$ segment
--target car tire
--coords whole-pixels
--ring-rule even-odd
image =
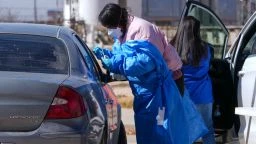
[[[127,144],[127,140],[125,128],[123,123],[121,120],[120,125],[119,133],[118,140],[118,144]]]

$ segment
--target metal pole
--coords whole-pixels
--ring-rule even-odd
[[[242,24],[244,24],[244,1],[240,0],[241,8],[241,12],[240,21],[241,19],[240,24],[244,25]]]
[[[251,6],[252,0],[248,0],[248,11],[247,20],[248,20],[252,13]]]
[[[243,24],[247,21],[248,13],[249,12],[248,7],[248,0],[243,0],[244,3],[243,8],[244,13],[243,18]]]
[[[72,0],[69,0],[70,4],[70,20],[71,22],[72,10]]]
[[[37,22],[37,0],[34,0],[34,21]]]

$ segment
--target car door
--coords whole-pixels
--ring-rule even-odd
[[[245,25],[241,32],[237,41],[237,46],[234,47],[230,53],[232,68],[234,71],[234,76],[236,77],[238,94],[237,93],[238,103],[238,107],[235,112],[240,115],[240,120],[239,139],[241,143],[252,144],[256,143],[256,103],[256,64],[256,29],[255,31],[256,23],[256,13],[254,13]]]
[[[249,55],[245,60],[244,64],[242,68],[239,72],[238,75],[239,75],[239,79],[238,88],[239,92],[238,96],[240,100],[239,101],[238,105],[240,109],[241,113],[240,114],[244,116],[240,116],[241,127],[240,128],[239,133],[242,143],[250,143],[252,144],[256,142],[256,106],[255,102],[256,92],[256,45],[256,39],[254,39],[254,43],[251,50]]]
[[[89,49],[79,37],[80,36],[74,35],[74,40],[76,43],[79,49],[79,50],[91,72],[97,80],[98,82],[102,84],[101,87],[104,94],[104,102],[103,102],[106,108],[107,116],[108,135],[109,139],[107,140],[111,141],[115,141],[117,139],[113,137],[112,133],[117,131],[118,127],[119,123],[120,125],[120,120],[121,116],[120,111],[120,107],[118,104],[116,96],[109,85],[106,83],[102,83],[102,81],[104,81],[100,76],[102,73],[95,61],[96,61],[93,56],[93,55]]]
[[[211,67],[209,73],[211,77],[213,86],[214,103],[213,106],[213,115],[214,125],[215,129],[219,129],[224,130],[229,129],[233,126],[234,106],[234,99],[233,84],[230,70],[229,63],[224,59],[227,46],[228,36],[228,32],[224,25],[215,13],[206,6],[198,2],[194,1],[188,1],[182,13],[181,22],[185,16],[193,16],[199,20],[201,24],[200,32],[202,40],[203,40],[211,45],[213,57],[211,63]]]

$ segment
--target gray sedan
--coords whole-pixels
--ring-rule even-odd
[[[68,28],[59,26],[55,26],[32,24],[14,24],[4,23],[0,25],[0,143],[17,144],[28,144],[32,143],[39,144],[55,144],[59,143],[64,144],[91,144],[104,144],[113,143],[126,144],[125,129],[120,119],[121,115],[120,111],[120,107],[111,89],[106,83],[111,80],[109,76],[102,73],[93,55],[86,45],[75,32]]]

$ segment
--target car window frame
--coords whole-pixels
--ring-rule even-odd
[[[253,53],[253,49],[256,49],[255,47],[256,45],[256,32],[253,34],[252,35],[248,41],[243,49],[244,52],[246,48],[247,49],[248,49],[250,53],[249,54],[248,56],[250,56],[256,53]],[[250,44],[252,45],[247,45]]]
[[[241,35],[239,40],[237,48],[236,48],[234,53],[235,53],[234,57],[233,64],[235,67],[236,70],[237,68],[237,63],[240,59],[241,53],[243,51],[247,44],[253,36],[255,33],[256,35],[256,31],[252,32],[250,31],[255,28],[252,27],[256,26],[256,14],[254,20],[250,20],[248,24],[246,24],[246,25],[242,31],[241,30]]]
[[[256,12],[254,12],[254,13],[245,24],[239,34],[238,44],[234,51],[233,59],[232,64],[233,62],[234,67],[236,67],[238,57],[241,50],[241,47],[244,47],[244,41],[246,40],[244,40],[249,31],[253,28],[250,27],[256,26]]]
[[[228,30],[222,21],[215,12],[211,10],[212,9],[203,4],[199,2],[195,1],[187,1],[182,13],[179,23],[180,26],[180,24],[186,15],[187,17],[190,9],[191,9],[193,5],[202,9],[205,11],[214,18],[219,25],[222,29],[225,34],[226,34],[226,38],[225,42],[223,46],[225,47],[223,49],[222,47],[221,55],[222,55],[220,59],[225,59],[225,56],[227,52],[227,48],[229,36],[229,32]]]
[[[98,81],[101,81],[101,73],[102,73],[97,66],[95,62],[95,61],[94,57],[89,49],[89,48],[77,34],[73,33],[73,37],[75,41],[75,43],[78,48],[79,53],[80,53],[84,63],[85,63],[86,66],[89,71],[95,76]],[[85,58],[83,54],[83,51],[86,52],[87,55],[89,55],[90,62],[92,65],[93,69],[92,71],[89,65],[88,67],[88,63]]]

